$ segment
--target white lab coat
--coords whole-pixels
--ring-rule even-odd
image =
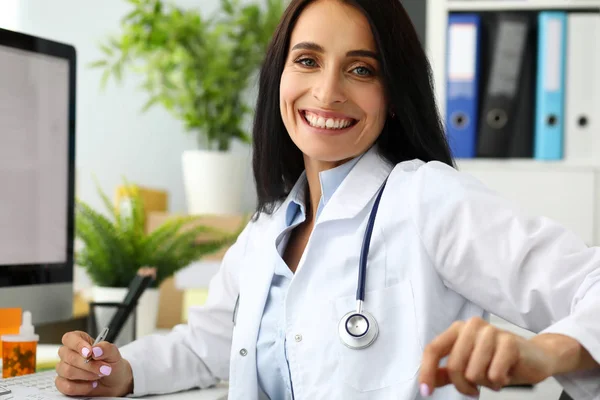
[[[385,163],[372,148],[356,165],[321,212],[289,289],[285,306],[289,365],[296,400],[336,399],[353,400],[410,400],[419,398],[417,379],[424,346],[458,319],[487,315],[484,309],[529,330],[561,333],[577,338],[600,362],[600,248],[588,248],[577,236],[547,218],[531,218],[469,176],[438,162],[408,161],[393,167]],[[284,224],[285,204],[271,217],[263,216],[256,222],[250,223],[227,253],[218,273],[211,282],[207,304],[190,311],[188,325],[176,327],[168,336],[148,336],[121,349],[133,367],[135,395],[170,392],[197,386],[206,387],[220,380],[229,380],[231,400],[253,400],[261,398],[257,381],[255,346],[261,317],[278,256],[274,240]],[[378,188],[389,174],[371,238],[364,308],[374,315],[381,329],[377,341],[365,350],[352,350],[341,344],[337,330],[341,317],[354,308],[360,250],[368,217]],[[600,371],[558,378],[576,399],[600,399]],[[452,385],[435,391],[434,399],[463,399]],[[238,293],[240,297],[235,328],[232,317]]]

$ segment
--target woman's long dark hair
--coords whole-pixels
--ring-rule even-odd
[[[431,70],[429,62],[410,19],[399,0],[339,0],[358,8],[368,18],[380,58],[383,83],[395,118],[388,117],[382,132],[376,141],[381,156],[394,165],[403,161],[417,158],[426,162],[435,160],[454,166],[454,162],[451,155],[435,100]],[[253,167],[258,201],[255,218],[262,213],[272,213],[279,202],[286,197],[304,169],[303,156],[287,133],[280,112],[280,80],[287,57],[291,33],[301,12],[314,0],[292,0],[275,32],[267,52],[260,74],[258,95],[253,130]]]

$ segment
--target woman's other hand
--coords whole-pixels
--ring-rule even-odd
[[[426,346],[422,362],[419,382],[422,396],[428,396],[438,387],[453,384],[459,392],[473,397],[479,394],[478,386],[484,386],[496,391],[508,385],[529,384],[536,384],[553,375],[557,369],[558,357],[546,347],[537,343],[496,327],[481,318],[473,318],[467,321],[458,321]],[[443,367],[439,366],[441,360],[448,355],[447,364]]]
[[[92,347],[94,339],[84,332],[76,331],[66,333],[61,340],[63,345],[59,350],[60,361],[56,368],[58,375],[55,383],[58,390],[65,395],[74,396],[87,396],[116,397],[125,396],[133,391],[133,377],[130,365],[126,360],[122,358],[119,351],[115,345],[104,341]],[[89,363],[85,361],[89,358]]]

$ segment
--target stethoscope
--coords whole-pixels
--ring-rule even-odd
[[[356,297],[356,310],[351,311],[344,315],[340,321],[338,327],[340,338],[343,344],[352,349],[363,349],[371,345],[376,339],[379,332],[379,328],[376,320],[373,315],[363,309],[363,305],[365,297],[365,292],[367,261],[373,227],[379,204],[387,179],[382,185],[372,208],[364,235],[359,262],[358,279]]]
[[[376,320],[373,315],[363,309],[365,294],[366,277],[367,261],[373,227],[381,196],[385,187],[387,179],[382,185],[372,208],[364,235],[359,262],[358,280],[356,296],[357,308],[344,315],[340,321],[338,326],[340,338],[343,344],[352,349],[363,349],[371,345],[376,339],[379,332],[379,328]],[[233,324],[235,327],[236,323],[240,296],[238,294],[233,313]]]

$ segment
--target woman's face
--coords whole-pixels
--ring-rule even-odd
[[[280,108],[283,121],[292,140],[304,154],[305,161],[316,162],[325,169],[333,167],[366,151],[378,137],[385,123],[387,110],[384,88],[380,78],[380,67],[375,42],[367,20],[360,11],[337,0],[318,0],[310,5],[302,12],[292,33],[286,63],[281,77],[280,96]]]

